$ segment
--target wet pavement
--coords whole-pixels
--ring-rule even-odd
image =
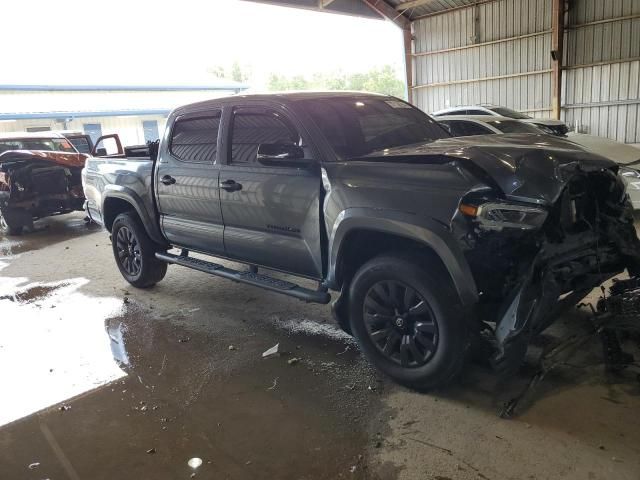
[[[177,479],[181,478],[232,479],[502,479],[513,478],[640,479],[640,384],[631,371],[615,378],[606,377],[599,362],[599,344],[595,341],[549,375],[516,419],[502,420],[497,415],[502,403],[527,382],[527,370],[509,384],[501,384],[485,367],[472,366],[457,386],[427,396],[395,386],[371,370],[351,340],[334,325],[326,306],[312,305],[173,266],[164,281],[147,291],[133,289],[118,275],[106,233],[85,225],[80,214],[43,220],[35,233],[0,240],[0,479]],[[585,321],[586,312],[575,311],[560,322],[554,333],[560,336]],[[279,343],[279,355],[262,359],[262,352]],[[195,457],[203,461],[195,470],[187,462]]]

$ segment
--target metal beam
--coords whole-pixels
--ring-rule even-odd
[[[551,45],[552,67],[552,117],[559,120],[560,118],[562,98],[562,79],[563,47],[565,15],[564,0],[552,0],[552,22]]]
[[[361,1],[377,13],[386,19],[390,20],[401,28],[405,29],[410,28],[411,21],[402,14],[398,12],[388,3],[384,0],[363,0]]]
[[[417,85],[412,88],[416,89],[431,88],[437,87],[472,83],[496,80],[523,77],[535,75],[551,73],[553,69],[541,69],[543,70],[530,71],[511,74],[500,75],[488,77],[484,77],[449,81],[427,84]]]
[[[401,13],[399,13],[388,3],[384,0],[362,0],[362,2],[369,6],[373,10],[386,19],[391,21],[403,30],[403,39],[405,58],[405,70],[408,102],[412,102],[413,92],[413,36],[411,27],[412,22]]]
[[[546,35],[552,32],[550,30],[543,31],[521,35],[485,42],[466,45],[458,47],[454,47],[438,50],[434,50],[414,53],[415,57],[433,55],[477,48],[502,43],[538,36]]]
[[[413,0],[405,2],[404,2],[396,6],[396,10],[401,11],[431,3],[434,3],[434,0]]]

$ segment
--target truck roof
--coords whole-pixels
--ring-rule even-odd
[[[237,103],[240,99],[244,101],[276,100],[288,102],[310,99],[323,99],[353,97],[365,97],[392,98],[387,95],[382,94],[358,91],[289,91],[285,92],[273,92],[261,94],[240,94],[227,97],[212,99],[185,105],[174,110],[174,113],[182,113],[202,107],[221,105],[229,103]]]

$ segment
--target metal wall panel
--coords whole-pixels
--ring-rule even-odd
[[[419,20],[413,23],[414,33],[414,103],[426,111],[430,112],[446,107],[464,104],[495,103],[530,112],[534,116],[548,116],[551,103],[551,60],[550,56],[551,0],[498,0]]]
[[[584,133],[608,137],[625,143],[640,143],[640,87],[638,79],[640,72],[640,0],[574,0],[570,11],[565,41],[565,70],[563,74],[563,119],[572,127]]]

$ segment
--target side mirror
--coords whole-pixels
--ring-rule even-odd
[[[300,146],[288,144],[260,144],[257,153],[257,162],[266,166],[276,166],[305,168],[316,162],[304,158],[304,151]]]
[[[125,156],[119,136],[116,134],[110,134],[99,137],[94,145],[92,152],[92,156],[97,157],[114,157],[116,158]]]

